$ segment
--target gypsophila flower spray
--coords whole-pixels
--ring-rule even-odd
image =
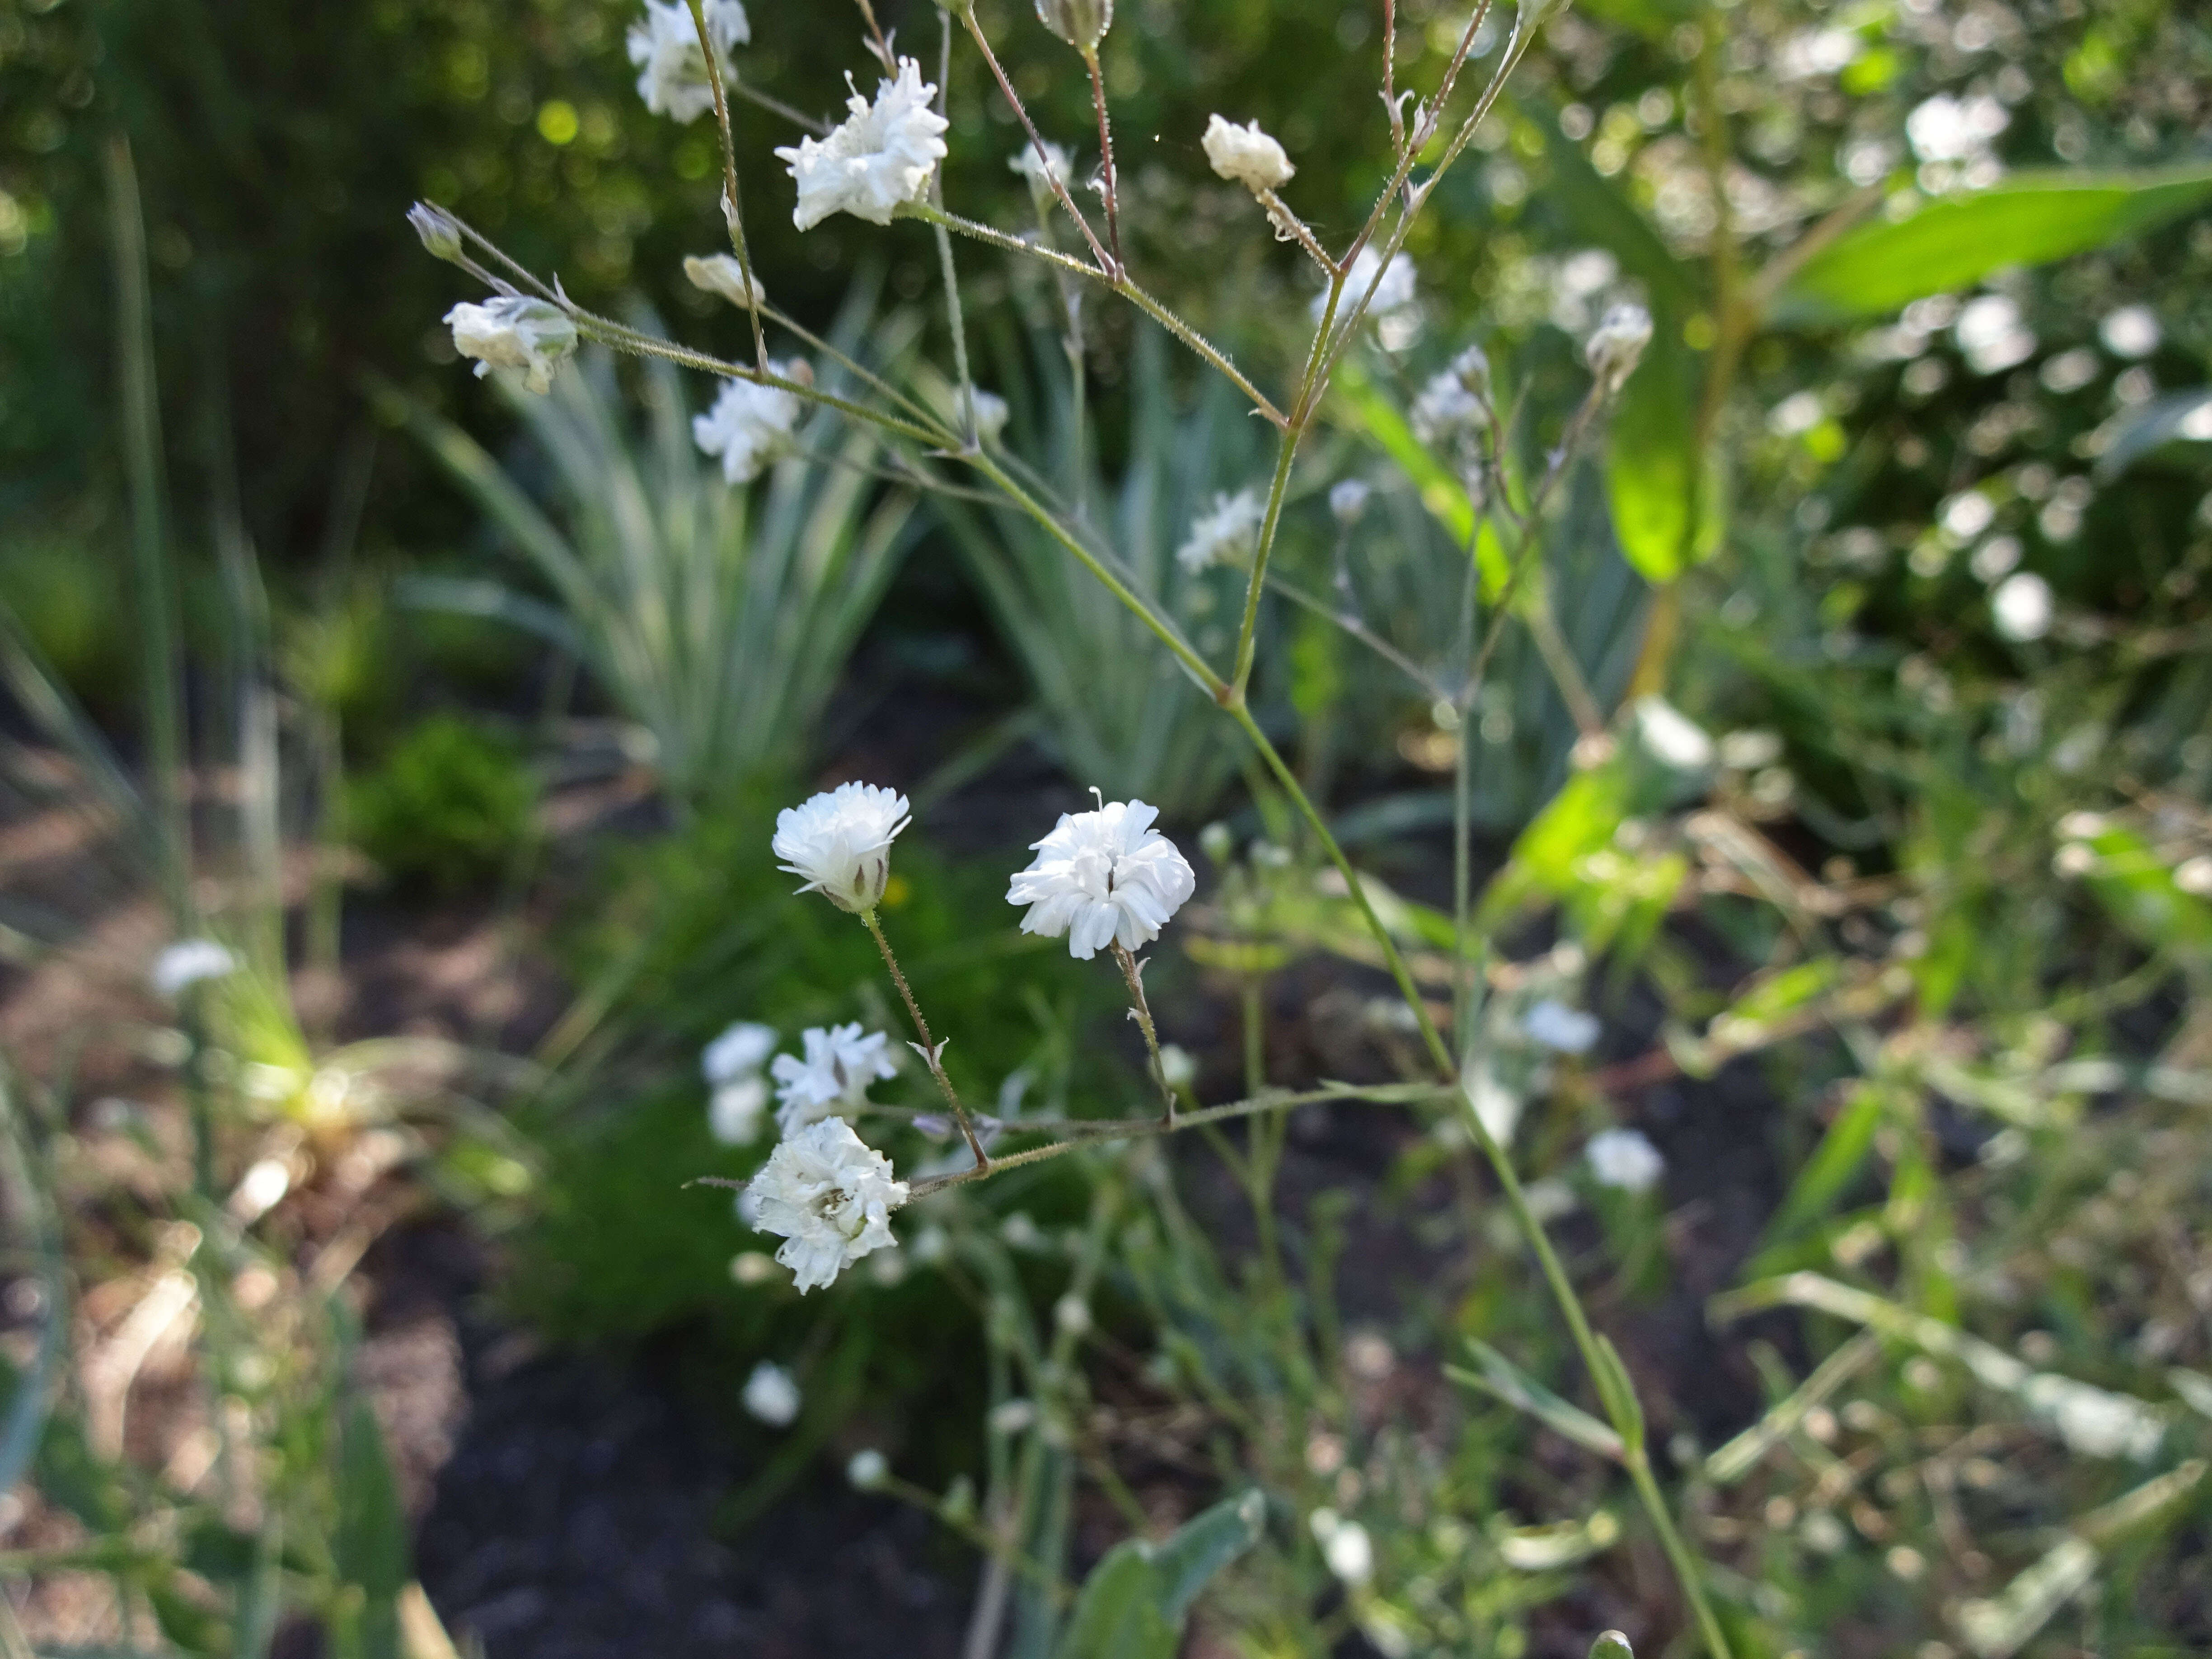
[[[894,1178],[890,1160],[865,1144],[842,1118],[830,1116],[781,1141],[746,1189],[759,1230],[784,1237],[775,1259],[793,1273],[796,1288],[803,1293],[831,1284],[847,1265],[895,1243],[889,1215],[908,1201],[908,1185]]]
[[[799,892],[818,891],[847,912],[861,915],[874,910],[889,880],[890,845],[910,822],[907,798],[891,789],[849,781],[780,813],[771,848],[784,871],[804,879]]]
[[[478,360],[476,374],[483,379],[494,367],[522,370],[526,387],[540,395],[550,391],[555,370],[576,349],[580,337],[574,322],[551,302],[515,295],[500,295],[479,304],[459,303],[445,315],[458,353]]]
[[[702,453],[720,459],[726,481],[733,486],[750,483],[796,447],[795,428],[802,410],[799,396],[785,389],[746,380],[726,380],[713,407],[693,418],[693,440]],[[804,385],[811,381],[811,373],[803,362],[769,363],[769,373]]]
[[[933,107],[937,88],[921,80],[917,61],[901,58],[896,79],[881,81],[872,104],[854,89],[848,101],[848,118],[824,138],[805,137],[798,146],[776,149],[799,188],[793,222],[803,232],[839,211],[878,224],[888,224],[899,205],[922,200],[933,172],[948,151],[942,137],[950,124]]]
[[[867,1104],[867,1091],[872,1082],[896,1076],[896,1069],[884,1032],[866,1033],[858,1022],[830,1028],[809,1028],[802,1032],[803,1055],[778,1054],[770,1068],[780,1103],[776,1117],[781,1132],[787,1136],[831,1114],[857,1109]]]
[[[1177,562],[1186,572],[1194,574],[1218,565],[1238,567],[1249,565],[1257,548],[1265,518],[1265,502],[1257,490],[1249,487],[1233,494],[1216,494],[1210,507],[1193,521],[1189,532],[1176,554]]]
[[[714,108],[714,92],[694,19],[684,0],[647,0],[644,18],[632,24],[626,37],[629,61],[641,70],[635,87],[649,112],[687,125]],[[715,50],[715,70],[725,82],[732,77],[732,48],[750,42],[750,22],[740,0],[706,0],[703,9],[708,34]]]
[[[1029,867],[1013,876],[1007,896],[1009,903],[1028,907],[1021,931],[1051,937],[1066,936],[1071,957],[1085,960],[1112,944],[1131,952],[1153,939],[1195,890],[1195,873],[1174,843],[1152,828],[1158,810],[1139,800],[1102,804],[1098,811],[1062,815],[1053,831],[1032,847],[1036,855]]]

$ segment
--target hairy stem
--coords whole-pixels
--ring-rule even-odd
[[[974,1174],[980,1176],[989,1173],[992,1167],[965,1108],[941,1065],[941,1044],[933,1042],[922,1013],[883,931],[874,909],[861,912],[861,918],[875,942],[920,1036],[920,1050],[942,1097],[951,1107],[975,1161]]]
[[[745,308],[750,318],[757,368],[765,374],[768,367],[760,307],[760,289],[754,277],[743,222],[738,179],[726,93],[720,70],[720,62],[704,13],[702,0],[689,0],[689,6],[711,88],[724,165],[724,215],[745,291]]]
[[[1101,146],[1104,211],[1114,264],[1117,269],[1126,270],[1119,233],[1117,173],[1107,100],[1096,46],[1082,49],[1091,87]]]
[[[1116,940],[1110,947],[1131,998],[1132,1006],[1146,1042],[1155,1080],[1165,1097],[1165,1123],[1172,1129],[1176,1122],[1176,1096],[1166,1076],[1154,1022],[1143,987],[1140,966],[1133,955]]]

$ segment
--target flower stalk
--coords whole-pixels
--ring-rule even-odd
[[[966,1109],[941,1065],[942,1042],[933,1041],[924,1016],[882,928],[874,908],[860,912],[860,917],[875,942],[921,1039],[915,1045],[942,1096],[951,1109],[975,1162],[970,1175],[976,1178],[990,1173],[993,1168]]]

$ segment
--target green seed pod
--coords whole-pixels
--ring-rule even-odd
[[[1110,27],[1113,17],[1113,0],[1034,0],[1039,21],[1061,40],[1086,53],[1095,50]]]

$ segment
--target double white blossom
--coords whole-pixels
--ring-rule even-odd
[[[737,1022],[727,1028],[701,1053],[702,1073],[712,1088],[708,1114],[710,1132],[722,1145],[746,1146],[757,1138],[769,1096],[767,1081],[759,1074],[779,1039],[775,1028],[752,1022]]]
[[[857,914],[872,910],[879,902],[888,880],[890,844],[910,821],[907,798],[892,789],[849,781],[780,813],[771,848],[784,871],[804,878],[799,892],[819,891],[844,910]]]
[[[1365,316],[1378,325],[1409,312],[1416,303],[1417,270],[1411,256],[1401,251],[1393,255],[1385,266],[1377,250],[1370,244],[1361,248],[1346,277],[1339,307],[1340,319],[1373,289]],[[1328,313],[1326,290],[1314,301],[1310,312],[1316,325]]]
[[[720,457],[726,481],[732,486],[749,483],[795,447],[794,429],[801,413],[801,399],[787,390],[745,380],[728,379],[709,411],[693,417],[694,442],[703,453]],[[804,363],[771,363],[769,370],[782,379],[803,381],[809,378]]]
[[[213,939],[201,938],[174,942],[162,950],[156,957],[149,975],[151,987],[163,999],[174,1001],[193,985],[224,977],[237,970],[239,961],[230,950]]]
[[[888,1217],[908,1200],[908,1185],[893,1178],[890,1161],[860,1140],[843,1118],[830,1117],[807,1127],[780,1144],[746,1189],[759,1230],[784,1237],[775,1259],[793,1273],[796,1287],[803,1293],[833,1282],[844,1267],[896,1242]]]
[[[701,290],[719,295],[743,310],[751,305],[766,303],[766,294],[757,275],[749,281],[744,269],[732,254],[721,253],[707,256],[685,256],[681,267],[689,283]]]
[[[805,137],[796,148],[778,148],[775,155],[787,161],[799,190],[793,222],[803,232],[840,210],[878,224],[888,224],[898,205],[920,200],[938,163],[948,154],[942,136],[950,124],[932,107],[937,87],[922,82],[916,60],[902,58],[896,80],[881,81],[872,105],[854,89],[848,101],[848,118],[825,138]]]
[[[649,111],[687,125],[714,107],[714,91],[696,24],[685,0],[647,0],[644,17],[629,27],[626,47],[631,63],[641,70],[636,88]],[[732,77],[732,47],[750,41],[750,22],[740,0],[706,0],[703,8],[708,33],[714,46],[717,70],[725,83]]]
[[[1295,169],[1279,143],[1262,131],[1256,121],[1242,127],[1212,113],[1200,143],[1212,169],[1223,179],[1244,185],[1255,192],[1275,190],[1292,178]]]
[[[498,295],[480,304],[461,303],[453,307],[442,319],[451,327],[455,349],[462,356],[478,359],[476,374],[482,379],[495,367],[521,369],[527,389],[541,394],[549,392],[555,370],[577,349],[579,336],[574,322],[558,307],[548,301],[516,295]]]
[[[1656,1185],[1664,1171],[1664,1158],[1646,1136],[1634,1128],[1611,1128],[1595,1135],[1587,1145],[1586,1155],[1595,1178],[1603,1186],[1634,1193],[1646,1192]]]
[[[796,1381],[788,1370],[771,1361],[763,1360],[750,1375],[742,1392],[742,1402],[748,1413],[771,1427],[786,1427],[796,1419],[802,1404],[802,1395]]]
[[[1625,301],[1610,308],[1585,344],[1585,359],[1605,396],[1617,393],[1637,365],[1653,335],[1653,323],[1650,313],[1644,307]]]
[[[1265,517],[1265,503],[1256,489],[1249,487],[1232,494],[1216,494],[1210,507],[1195,519],[1176,557],[1184,571],[1195,574],[1216,565],[1248,565],[1255,554]]]
[[[1061,816],[1053,832],[1032,846],[1037,855],[1028,868],[1012,877],[1007,902],[1029,907],[1021,930],[1048,937],[1067,936],[1071,957],[1086,960],[1112,943],[1132,951],[1154,939],[1195,889],[1194,872],[1173,843],[1152,828],[1158,809],[1136,800],[1104,804],[1097,811]]]
[[[867,1090],[873,1081],[895,1076],[897,1068],[890,1053],[888,1037],[882,1032],[866,1033],[858,1022],[830,1028],[807,1028],[802,1034],[805,1056],[777,1055],[770,1069],[776,1084],[778,1126],[786,1136],[836,1112],[856,1109],[867,1103]]]

